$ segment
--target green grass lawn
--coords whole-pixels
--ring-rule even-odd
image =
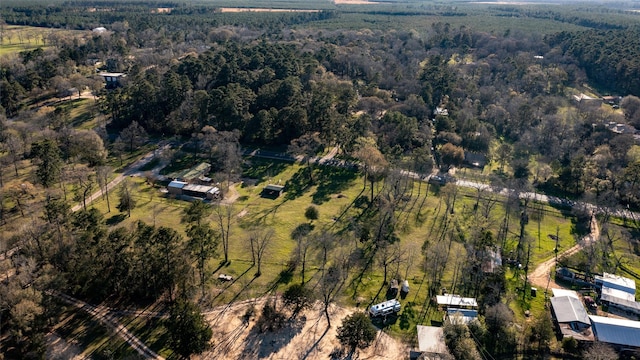
[[[55,32],[57,36],[70,37],[81,35],[85,31],[45,28],[28,26],[8,25],[4,25],[2,41],[0,44],[0,56],[15,54],[22,51],[34,49],[40,47],[45,48],[50,45],[49,37]]]
[[[315,230],[327,229],[345,235],[337,245],[335,255],[350,248],[355,241],[346,231],[350,221],[362,211],[353,204],[359,196],[369,194],[369,187],[363,193],[363,179],[356,174],[317,168],[314,174],[315,185],[306,186],[307,168],[298,164],[251,159],[251,163],[244,171],[256,180],[235,185],[240,197],[233,205],[234,218],[231,231],[230,264],[221,265],[222,253],[208,262],[208,270],[212,276],[208,282],[205,303],[213,306],[284,290],[291,283],[300,281],[299,269],[290,274],[286,270],[296,243],[291,238],[291,232],[296,226],[309,222],[304,216],[304,209],[313,204],[319,210],[319,218],[312,223]],[[425,183],[420,186],[421,198],[417,199],[418,190],[416,182],[411,197],[399,207],[405,209],[398,217],[397,231],[401,246],[408,258],[396,268],[390,268],[389,279],[398,271],[398,276],[409,280],[411,289],[407,298],[402,300],[403,311],[393,323],[382,324],[389,332],[401,337],[411,338],[417,324],[438,324],[442,319],[443,313],[430,304],[427,296],[428,280],[424,280],[422,246],[426,239],[433,242],[443,219],[445,206],[438,187],[430,186],[424,205],[420,207],[428,188]],[[129,219],[116,211],[117,189],[110,194],[112,212],[106,213],[106,201],[100,200],[90,205],[103,211],[110,226],[131,226],[137,219],[153,224],[175,228],[184,236],[184,225],[180,221],[187,202],[169,198],[140,178],[128,178],[136,186],[137,205]],[[540,226],[540,242],[538,246],[538,225],[536,217],[531,217],[525,229],[531,242],[531,267],[554,256],[555,241],[547,237],[559,228],[561,249],[573,245],[571,233],[572,223],[560,210],[544,205]],[[383,283],[382,269],[375,261],[356,288],[351,282],[353,275],[348,279],[338,300],[342,304],[364,308],[372,302],[382,301],[387,288]],[[247,248],[248,232],[257,227],[274,229],[272,244],[264,257],[261,276],[255,277],[256,267],[252,266],[250,253]],[[522,285],[522,279],[507,271],[510,304],[520,320],[524,320],[524,309],[536,314],[544,309],[544,296],[540,291],[535,299],[529,295],[520,301],[522,293],[514,290]],[[469,231],[476,227],[474,209],[477,194],[475,190],[459,188],[454,217],[462,231]],[[454,240],[441,286],[453,289],[455,263],[465,259],[464,244]],[[264,186],[270,183],[286,184],[288,190],[277,199],[265,198],[260,195]],[[313,255],[309,261],[305,277],[308,283],[313,285],[319,276],[318,262]],[[518,210],[511,218],[507,244],[513,248],[519,232]],[[496,235],[504,209],[499,201],[493,210],[490,228]],[[222,273],[232,275],[235,279],[228,283],[217,281],[217,275]],[[148,336],[162,338],[162,330]]]

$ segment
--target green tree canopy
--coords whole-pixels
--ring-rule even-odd
[[[344,318],[341,326],[337,330],[337,338],[343,346],[349,347],[352,354],[357,349],[363,349],[368,347],[375,339],[377,330],[373,325],[369,317],[364,312],[356,312]]]
[[[47,188],[54,184],[58,180],[62,167],[61,152],[55,141],[49,139],[45,139],[32,144],[31,153],[32,158],[36,160],[38,167],[36,171],[36,175],[40,183]]]
[[[183,358],[188,358],[193,354],[199,354],[206,350],[209,346],[209,342],[212,336],[212,331],[201,313],[199,308],[194,304],[185,300],[178,300],[172,306],[171,313],[166,325],[171,337],[169,344],[172,350]]]

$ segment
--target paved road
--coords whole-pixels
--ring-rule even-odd
[[[518,196],[522,199],[528,199],[559,206],[563,206],[568,208],[579,207],[584,207],[588,210],[597,214],[606,212],[620,218],[637,221],[640,220],[640,213],[631,211],[624,209],[615,209],[603,207],[599,207],[593,204],[543,194],[535,192],[520,192]],[[502,195],[507,196],[516,190],[495,186],[463,179],[456,179],[452,182],[458,186],[488,191]],[[245,151],[244,155],[248,156],[292,162],[304,160],[300,157],[296,158],[285,152],[277,152],[258,149]],[[315,157],[310,161],[323,165],[356,169],[359,164],[343,160],[339,160],[334,158],[337,153],[337,148],[333,148],[327,155],[321,158]],[[425,175],[405,170],[400,172],[416,180],[427,181],[435,175]]]

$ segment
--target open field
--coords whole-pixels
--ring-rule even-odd
[[[48,28],[44,28],[29,26],[3,25],[0,29],[1,36],[0,49],[0,56],[14,54],[23,51],[41,47],[45,48],[50,45],[59,38],[64,37],[69,37],[81,35],[86,32],[80,31]]]
[[[354,200],[363,194],[362,178],[351,175],[323,174],[320,168],[317,185],[299,189],[290,184],[305,171],[300,165],[254,159],[245,174],[258,179],[258,183],[245,182],[244,186],[235,185],[239,197],[233,205],[234,221],[232,225],[230,256],[231,263],[220,267],[218,259],[212,259],[208,265],[213,274],[205,302],[211,306],[267,295],[273,291],[283,291],[286,285],[300,280],[300,271],[288,272],[287,265],[295,245],[290,235],[294,227],[307,222],[301,210],[314,203],[319,208],[320,218],[312,223],[316,230],[325,228],[337,231],[347,225],[346,221],[361,211],[354,207]],[[388,331],[403,337],[415,330],[411,324],[441,321],[442,314],[430,306],[426,294],[428,284],[421,267],[419,251],[425,240],[430,239],[441,225],[444,208],[443,200],[432,187],[421,211],[418,213],[419,203],[408,202],[409,213],[399,214],[399,232],[402,248],[415,257],[391,271],[390,277],[397,271],[397,276],[408,279],[412,290],[403,303],[407,311],[396,324],[388,324]],[[129,226],[138,220],[153,224],[175,228],[184,235],[184,225],[179,222],[187,202],[168,198],[139,178],[130,178],[136,185],[137,206],[129,219],[113,211],[118,192],[111,193],[112,213],[107,213],[104,199],[90,205],[101,210],[111,226]],[[571,220],[561,211],[545,204],[540,223],[540,237],[538,241],[538,223],[535,217],[525,226],[532,245],[531,246],[532,267],[554,255],[555,242],[547,236],[559,230],[561,247],[573,245]],[[380,293],[383,275],[379,267],[375,266],[368,271],[355,288],[351,285],[345,288],[340,303],[365,306],[381,300],[384,292]],[[274,229],[273,244],[263,264],[262,276],[254,277],[255,270],[246,246],[248,230],[258,225]],[[473,218],[471,210],[477,200],[476,191],[460,188],[455,217],[462,227]],[[460,260],[454,254],[464,254],[463,245],[454,241],[450,263],[446,269],[442,287],[454,288],[454,268]],[[290,190],[276,200],[259,197],[265,183],[288,183]],[[505,244],[506,250],[515,249],[518,229],[518,216],[512,216],[509,235]],[[311,283],[316,281],[319,271],[317,263],[313,259],[307,267],[306,280]],[[234,277],[232,283],[222,283],[215,279],[220,272]],[[499,202],[493,210],[496,224],[504,209]],[[543,304],[535,300],[519,312],[533,308],[543,310]],[[344,238],[338,248],[348,249],[355,240]],[[423,197],[427,187],[423,183],[421,192]]]

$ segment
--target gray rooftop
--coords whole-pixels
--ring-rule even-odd
[[[625,346],[640,347],[640,322],[638,321],[627,320],[591,315],[590,317],[596,337],[599,341]]]
[[[551,302],[556,318],[559,323],[579,322],[586,324],[590,324],[589,317],[581,301],[578,299],[571,296],[565,296],[555,297],[555,296],[551,298]]]
[[[448,354],[449,352],[444,340],[443,329],[442,327],[437,327],[417,325],[417,330],[419,349],[420,352],[432,353],[441,354]]]
[[[611,288],[618,289],[629,293],[635,295],[636,285],[634,280],[632,279],[604,272],[602,276],[595,276],[596,284],[600,284],[603,286],[607,286]]]

